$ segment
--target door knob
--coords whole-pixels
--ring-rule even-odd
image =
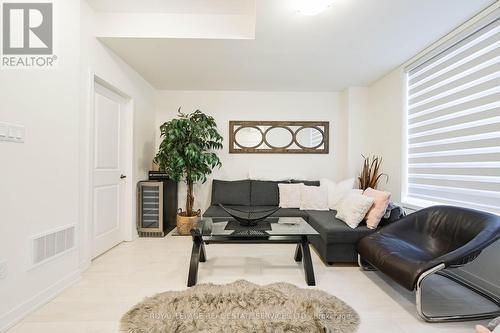
[[[124,179],[128,176],[122,174],[120,175],[120,179]]]

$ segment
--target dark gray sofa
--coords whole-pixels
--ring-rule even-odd
[[[298,209],[285,208],[275,212],[274,217],[303,217],[309,224],[315,228],[319,235],[310,238],[310,242],[324,261],[329,264],[336,263],[357,262],[356,244],[361,238],[374,232],[363,223],[357,229],[352,229],[343,222],[335,218],[336,211],[302,211]],[[278,184],[287,182],[248,180],[230,181],[214,180],[212,184],[212,197],[211,206],[204,212],[203,217],[226,217],[230,216],[217,204],[221,204],[238,209],[243,209],[253,206],[260,210],[270,209],[279,205],[279,191]],[[293,180],[290,182],[303,183],[310,186],[319,186],[319,181],[306,181]],[[392,215],[390,219],[380,221],[382,226],[393,220]]]

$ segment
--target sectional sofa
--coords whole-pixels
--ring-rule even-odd
[[[298,209],[282,208],[275,213],[273,217],[302,217],[320,234],[309,239],[311,243],[326,264],[357,262],[356,244],[361,238],[376,231],[367,228],[363,222],[359,227],[352,229],[343,222],[335,218],[337,211],[303,211]],[[230,216],[217,205],[221,204],[238,209],[244,209],[252,206],[259,210],[269,209],[279,206],[279,183],[303,183],[309,186],[320,186],[319,181],[302,181],[298,180],[284,181],[270,181],[248,180],[231,181],[213,180],[212,189],[211,206],[204,212],[203,217],[226,217]],[[383,226],[399,218],[399,214],[391,214],[390,218],[381,220],[380,226]]]

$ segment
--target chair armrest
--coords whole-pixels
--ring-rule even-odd
[[[422,233],[422,224],[427,226],[428,237],[434,238],[444,236],[443,242],[446,242],[448,234],[437,235],[435,226],[443,223],[443,212],[448,211],[452,223],[465,223],[471,220],[477,219],[482,222],[486,219],[490,219],[492,223],[482,223],[482,230],[466,243],[442,255],[437,257],[428,263],[433,266],[443,263],[448,267],[455,267],[464,265],[478,257],[482,250],[500,238],[500,225],[496,216],[486,213],[448,206],[433,206],[416,212],[400,219],[397,223],[393,223],[383,227],[378,232],[385,234],[389,234],[398,237],[405,238],[405,236],[412,237],[416,234]]]
[[[444,263],[448,267],[459,267],[464,265],[476,259],[485,248],[492,244],[499,239],[500,239],[500,235],[492,235],[490,230],[486,229],[479,234],[473,239],[471,241],[460,247],[433,260],[436,264],[440,263]]]

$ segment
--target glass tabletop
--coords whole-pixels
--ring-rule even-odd
[[[231,218],[205,218],[198,223],[197,230],[204,236],[232,236],[236,237],[249,236],[299,236],[316,235],[319,233],[302,218],[294,217],[281,217],[279,218],[269,218],[263,221],[259,222],[257,226],[251,227],[246,227],[242,226],[235,220]]]

